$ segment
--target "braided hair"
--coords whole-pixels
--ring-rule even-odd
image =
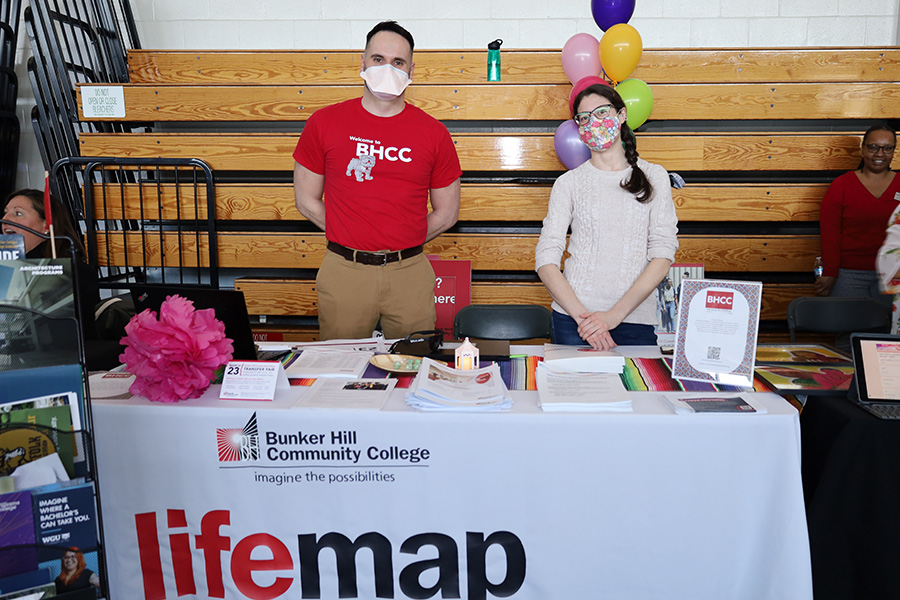
[[[634,133],[626,122],[621,125],[620,135],[625,152],[626,160],[632,168],[631,178],[620,183],[621,187],[634,195],[636,200],[643,203],[649,201],[652,195],[653,187],[646,175],[638,165],[638,154],[636,146],[636,139]],[[584,97],[591,95],[598,95],[608,100],[617,113],[626,107],[621,97],[612,87],[601,84],[595,84],[585,88],[577,95],[573,104],[573,111],[577,109]]]

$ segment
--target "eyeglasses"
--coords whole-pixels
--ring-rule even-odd
[[[590,121],[591,115],[601,119],[607,116],[611,113],[615,112],[613,105],[608,104],[606,105],[602,105],[596,108],[592,111],[580,112],[574,115],[573,120],[579,125],[585,125]]]
[[[895,145],[887,145],[881,146],[874,144],[869,144],[865,146],[867,151],[873,154],[877,153],[880,149],[885,154],[892,154],[895,149]]]

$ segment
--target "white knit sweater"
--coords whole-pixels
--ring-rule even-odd
[[[552,188],[547,214],[536,249],[536,269],[548,264],[560,265],[566,246],[566,231],[571,227],[564,276],[588,311],[610,310],[627,291],[653,258],[665,258],[673,262],[677,247],[677,220],[668,174],[664,168],[638,158],[638,164],[653,185],[653,193],[649,202],[641,203],[618,184],[630,176],[631,168],[616,172],[602,171],[588,161],[559,177]],[[655,294],[650,294],[623,322],[647,324],[656,324]],[[566,313],[562,307],[553,301],[553,310]]]

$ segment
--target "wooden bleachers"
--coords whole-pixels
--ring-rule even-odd
[[[791,299],[812,293],[812,260],[818,253],[818,205],[830,178],[858,164],[860,133],[874,121],[900,118],[900,49],[857,48],[853,49],[646,50],[633,76],[649,83],[655,99],[650,120],[637,132],[640,155],[686,177],[688,186],[674,192],[680,223],[678,262],[704,262],[708,276],[764,281],[763,318],[778,333]],[[126,120],[158,122],[154,133],[81,134],[81,156],[200,158],[216,172],[215,213],[218,265],[223,273],[235,273],[234,286],[244,291],[252,314],[306,318],[316,315],[314,273],[324,254],[324,237],[294,209],[290,157],[303,122],[318,107],[360,95],[359,51],[129,51],[130,84],[124,86]],[[562,71],[559,51],[503,51],[502,82],[486,82],[486,51],[420,50],[415,53],[416,70],[406,98],[448,124],[464,169],[460,224],[426,246],[426,253],[472,261],[472,302],[549,303],[549,297],[533,273],[533,253],[553,178],[565,170],[553,151],[553,130],[568,114],[569,84]],[[100,240],[102,263],[161,266],[179,249],[201,267],[208,264],[209,250],[202,239],[170,232],[149,240],[120,231],[105,233]],[[156,204],[138,196],[136,185],[118,184],[114,190],[96,190],[94,195],[117,194],[120,199],[94,211],[97,220],[159,220]],[[175,184],[162,182],[158,186],[164,223],[207,216],[192,214]]]

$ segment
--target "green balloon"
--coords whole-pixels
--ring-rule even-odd
[[[648,84],[639,79],[627,79],[617,85],[615,89],[620,95],[625,103],[627,110],[627,123],[632,130],[641,126],[651,114],[653,106],[653,95]]]

